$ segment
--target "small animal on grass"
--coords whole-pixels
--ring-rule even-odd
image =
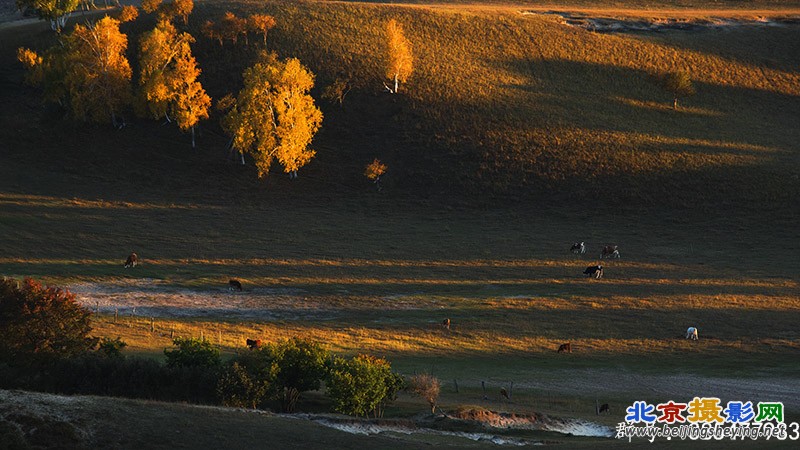
[[[598,279],[602,278],[603,274],[603,266],[601,265],[592,265],[594,266],[589,266],[585,269],[583,273],[590,277],[594,276],[594,278]]]
[[[582,240],[582,242],[577,242],[572,244],[570,251],[574,254],[584,254],[585,252],[585,244]]]
[[[138,263],[138,257],[136,253],[132,252],[128,257],[124,265],[124,268],[130,268],[135,267]]]
[[[246,339],[246,344],[248,348],[252,349],[256,349],[260,347],[262,343],[260,339],[248,339],[250,338]]]
[[[236,290],[241,291],[243,290],[242,285],[240,281],[235,279],[230,279],[228,285],[229,283],[229,290],[232,291]]]
[[[698,340],[698,329],[695,327],[689,327],[687,330],[686,335],[686,339],[697,340]]]
[[[601,414],[605,412],[608,413],[610,413],[610,408],[608,403],[605,403],[601,405],[598,410],[598,414]]]
[[[620,254],[617,245],[607,245],[602,248],[601,252],[600,259],[607,258],[620,258]]]
[[[509,394],[505,388],[501,387],[500,390],[500,395],[507,400],[510,400]]]
[[[560,345],[557,351],[558,353],[565,352],[571,353],[571,343],[565,343]]]
[[[451,321],[448,317],[441,322],[442,327],[448,329],[446,330],[450,330]]]

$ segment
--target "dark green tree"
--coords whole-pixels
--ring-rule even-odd
[[[302,392],[318,390],[327,372],[327,364],[330,359],[330,353],[320,344],[295,337],[287,340],[272,344],[263,350],[270,360],[269,378],[273,395],[281,401],[281,408],[283,412],[293,412]]]
[[[402,377],[392,372],[389,362],[384,359],[366,355],[359,355],[351,359],[337,358],[333,361],[327,382],[328,394],[334,402],[334,409],[339,412],[350,415],[380,417],[387,404],[396,399],[396,395],[403,385]]]
[[[221,362],[219,350],[213,347],[210,342],[196,338],[179,338],[173,339],[173,344],[179,348],[172,350],[165,349],[164,352],[167,358],[167,365],[170,367],[188,367],[209,368],[218,367]]]

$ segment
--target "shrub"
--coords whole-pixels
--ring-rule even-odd
[[[118,337],[113,340],[109,338],[102,338],[98,346],[98,352],[103,355],[110,358],[118,358],[122,357],[122,349],[128,345]]]
[[[350,415],[367,417],[372,413],[373,417],[380,417],[388,403],[396,399],[397,392],[402,388],[403,380],[401,376],[392,372],[389,362],[384,359],[366,355],[359,355],[349,360],[337,357],[332,364],[327,384],[328,394],[334,402],[334,409],[339,412]]]
[[[221,376],[217,384],[216,394],[224,406],[256,408],[262,401],[268,393],[269,384],[267,378],[259,377],[258,373],[254,374],[249,371],[247,367],[242,365],[235,361]]]
[[[213,347],[211,343],[205,340],[194,338],[179,338],[174,338],[173,342],[178,348],[174,350],[164,350],[167,360],[167,367],[203,367],[210,368],[219,366],[221,362],[220,357],[219,350]]]
[[[421,397],[428,402],[431,407],[431,412],[434,413],[437,404],[440,391],[440,382],[435,376],[423,373],[411,377],[409,381],[409,388],[412,393]]]

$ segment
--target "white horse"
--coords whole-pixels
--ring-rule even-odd
[[[687,330],[686,335],[686,339],[697,340],[698,340],[698,332],[697,328],[693,327],[689,327]]]

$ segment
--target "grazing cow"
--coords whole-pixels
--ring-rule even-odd
[[[508,393],[506,389],[501,387],[500,391],[500,395],[506,399],[506,400],[510,400],[509,394]]]
[[[620,258],[620,256],[617,245],[608,245],[603,247],[601,252],[600,259],[607,258]]]
[[[696,327],[689,327],[687,330],[686,335],[686,339],[697,340],[698,340],[698,331]]]
[[[585,269],[583,273],[590,277],[593,276],[597,279],[598,279],[602,278],[603,274],[603,266],[601,265],[597,265],[593,266],[589,266]]]
[[[449,318],[445,318],[441,323],[442,326],[448,330],[450,330],[450,326],[451,322]]]
[[[577,242],[572,244],[570,251],[574,254],[584,254],[585,252],[585,244],[582,240],[582,242]]]
[[[598,414],[602,414],[604,412],[610,413],[610,408],[608,403],[605,403],[599,407]]]
[[[246,344],[248,348],[252,349],[256,349],[260,347],[262,343],[260,339],[248,339],[250,338],[246,339]]]
[[[235,279],[230,279],[229,282],[229,290],[232,291],[236,290],[241,291],[243,290],[242,285],[240,281]]]
[[[132,252],[128,257],[124,265],[124,268],[128,268],[135,267],[138,263],[138,257],[136,253]]]
[[[557,351],[558,353],[565,352],[571,353],[571,344],[569,343],[565,343],[560,345]]]

